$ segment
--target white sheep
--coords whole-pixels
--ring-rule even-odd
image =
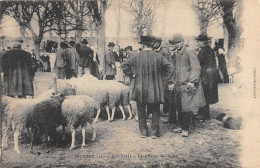
[[[96,130],[94,126],[92,125],[93,121],[93,118],[95,118],[95,111],[99,109],[100,107],[98,103],[95,100],[88,96],[82,95],[78,95],[76,96],[67,96],[62,104],[62,123],[64,135],[65,137],[65,126],[66,126],[71,130],[72,136],[72,140],[70,150],[74,148],[75,146],[75,129],[81,126],[83,139],[82,140],[82,147],[86,146],[85,145],[85,129],[87,125],[87,123],[89,123],[92,129],[93,133],[92,141],[94,141],[96,137]]]
[[[123,106],[127,106],[130,115],[128,119],[131,119],[132,117],[131,109],[129,103],[129,88],[121,83],[117,82],[118,81],[99,80],[95,80],[95,78],[90,80],[86,77],[81,77],[83,78],[73,78],[70,80],[57,80],[57,92],[60,93],[60,90],[66,90],[66,88],[76,88],[76,95],[86,95],[91,97],[97,101],[100,105],[100,107],[104,105],[108,116],[108,122],[113,120],[115,111],[115,107],[117,106],[119,107],[121,111],[123,116],[123,120],[125,120],[125,113],[123,107]],[[100,113],[100,108],[97,113],[96,119],[93,121],[96,122],[98,118]],[[110,119],[110,115],[109,108],[113,109],[112,110],[112,115]]]

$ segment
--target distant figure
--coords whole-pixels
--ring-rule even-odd
[[[50,58],[49,55],[42,54],[44,55],[40,56],[40,58],[42,62],[43,67],[42,72],[51,72]]]
[[[105,79],[108,80],[114,80],[116,73],[117,75],[116,68],[115,59],[116,59],[114,54],[113,53],[114,48],[115,44],[113,42],[109,42],[108,47],[109,47],[106,51],[104,61],[105,59],[105,75],[106,75]]]
[[[68,44],[64,43],[66,42],[61,42],[60,45],[60,49],[57,51],[56,58],[54,66],[55,71],[56,69],[56,74],[58,79],[65,79],[66,77],[66,68],[68,64],[68,58],[66,56],[65,51],[67,47],[68,49]]]
[[[4,77],[5,89],[7,95],[13,97],[24,98],[27,96],[32,96],[34,95],[33,84],[33,77],[34,72],[32,69],[31,54],[21,49],[22,47],[23,41],[18,39],[15,39],[13,43],[13,48],[10,50],[5,52],[2,57],[2,68],[4,73]]]
[[[66,75],[66,79],[69,79],[73,77],[77,77],[78,64],[79,58],[78,54],[75,48],[74,49],[75,43],[74,41],[70,41],[69,43],[69,47],[66,49],[65,53],[66,57],[68,60],[67,70]]]
[[[126,54],[128,59],[132,57],[133,56],[134,56],[133,52],[132,51],[132,46],[127,46],[126,49]]]
[[[200,49],[199,48],[198,58],[200,63],[201,69],[201,80],[204,94],[206,102],[206,106],[203,107],[198,110],[198,113],[202,119],[210,119],[210,111],[209,106],[210,104],[214,104],[218,102],[218,71],[216,67],[216,61],[214,51],[208,44],[208,37],[205,35],[199,35],[196,39],[198,42]]]
[[[80,77],[81,77],[85,74],[86,74],[90,75],[91,73],[91,69],[90,69],[92,61],[90,60],[93,60],[93,53],[92,49],[88,46],[88,42],[87,39],[83,39],[81,43],[82,43],[82,45],[78,50],[79,59],[79,63],[78,66],[79,64],[78,71]]]

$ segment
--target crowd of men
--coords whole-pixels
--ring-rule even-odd
[[[218,72],[216,63],[215,54],[208,44],[208,37],[204,35],[200,35],[195,39],[198,41],[199,51],[197,54],[184,44],[184,40],[181,34],[175,34],[169,41],[169,48],[161,45],[161,39],[159,38],[148,36],[142,36],[139,43],[143,45],[142,51],[123,62],[122,61],[121,67],[124,73],[132,79],[131,83],[132,99],[136,101],[137,105],[139,122],[139,127],[142,139],[149,136],[148,126],[146,120],[148,112],[152,113],[152,118],[151,135],[154,139],[160,136],[159,126],[160,108],[160,104],[164,104],[163,112],[169,114],[168,121],[169,124],[173,125],[174,132],[181,133],[185,137],[189,136],[190,124],[190,120],[194,114],[201,119],[210,119],[210,114],[209,105],[218,102]]]
[[[114,52],[115,43],[109,41],[104,57],[104,74],[101,74],[97,52],[95,48],[89,46],[87,39],[83,39],[78,45],[73,41],[60,43],[60,47],[57,52],[54,67],[54,71],[59,79],[69,79],[73,77],[81,77],[90,74],[102,80],[104,75],[106,80],[114,80],[117,73],[118,64],[115,63],[119,61],[125,79],[128,83],[131,93],[131,99],[137,102],[139,127],[142,139],[149,136],[148,126],[146,121],[148,113],[152,113],[152,119],[151,134],[152,138],[160,137],[159,123],[160,113],[160,104],[163,104],[163,113],[169,116],[167,122],[173,126],[174,132],[179,132],[185,137],[189,136],[190,124],[190,120],[194,115],[201,119],[210,119],[210,113],[209,105],[218,102],[218,72],[214,50],[208,44],[208,37],[205,35],[199,35],[196,39],[198,43],[199,49],[197,53],[184,44],[184,40],[181,34],[176,34],[168,41],[169,45],[162,45],[162,39],[152,36],[141,36],[139,43],[142,45],[138,53],[133,53],[131,45],[125,48],[125,54]],[[36,66],[31,54],[21,49],[22,44],[22,40],[15,40],[13,44],[13,48],[3,54],[2,59],[2,67],[4,74],[5,91],[8,96],[19,97],[33,96],[33,79]]]

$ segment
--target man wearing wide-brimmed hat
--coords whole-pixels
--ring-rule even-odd
[[[176,107],[171,109],[169,117],[169,121],[175,117],[176,121],[176,115],[174,110],[178,110],[179,122],[181,126],[181,131],[184,137],[188,136],[189,132],[190,120],[190,116],[192,112],[197,112],[197,110],[205,105],[205,100],[201,84],[200,77],[200,71],[201,67],[198,59],[194,52],[184,45],[184,41],[181,34],[174,34],[172,38],[169,42],[173,51],[172,60],[174,64],[176,72],[176,77],[174,81],[175,88],[174,89],[174,97],[175,99],[173,103]],[[174,129],[174,131],[179,132],[178,129]]]
[[[146,113],[145,109],[146,105],[152,110],[152,120],[151,133],[153,140],[160,136],[159,127],[160,105],[165,102],[164,95],[163,75],[167,76],[167,81],[169,85],[169,89],[173,89],[174,69],[173,65],[165,58],[161,54],[157,53],[152,50],[152,43],[153,39],[149,36],[141,36],[140,42],[143,46],[143,51],[125,61],[120,65],[124,73],[129,76],[134,75],[134,80],[132,88],[132,94],[131,99],[136,101],[137,103],[139,126],[142,138],[149,136],[148,132],[148,128],[146,120]]]
[[[198,113],[202,119],[210,119],[210,115],[209,104],[214,104],[218,102],[218,71],[216,67],[216,61],[214,51],[208,44],[208,39],[207,35],[200,35],[195,39],[198,41],[199,49],[198,58],[200,62],[201,70],[201,77],[202,85],[206,102],[206,106],[203,106],[205,107],[199,109]]]
[[[93,60],[93,51],[88,45],[87,47],[88,43],[87,39],[84,39],[81,41],[82,45],[78,50],[79,59],[79,63],[78,72],[80,77],[84,75],[84,74],[91,75],[91,69],[91,65],[90,64],[94,61],[90,61]]]
[[[68,62],[66,75],[66,79],[69,79],[73,77],[77,77],[78,64],[79,58],[78,54],[75,48],[74,47],[76,43],[74,42],[76,41],[70,41],[69,43],[69,47],[65,50],[66,58],[68,58]]]
[[[34,95],[33,86],[33,76],[34,72],[32,68],[32,63],[31,54],[21,49],[22,47],[23,41],[20,39],[15,39],[13,42],[13,47],[10,51],[5,52],[2,58],[2,67],[4,74],[5,91],[8,96],[16,97],[20,98],[28,96],[32,96]]]
[[[113,42],[108,42],[110,43],[106,46],[108,46],[108,50],[107,48],[104,59],[105,61],[105,69],[104,67],[105,72],[104,72],[106,76],[105,79],[108,80],[112,80],[114,79],[116,74],[117,74],[116,69],[115,55],[113,53],[114,48],[115,44]]]

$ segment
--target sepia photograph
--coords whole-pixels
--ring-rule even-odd
[[[7,168],[55,167],[64,168],[106,167],[113,168],[170,168],[174,167],[217,168],[260,168],[260,162],[260,41],[260,0],[0,0],[0,112],[1,116],[0,167]]]

